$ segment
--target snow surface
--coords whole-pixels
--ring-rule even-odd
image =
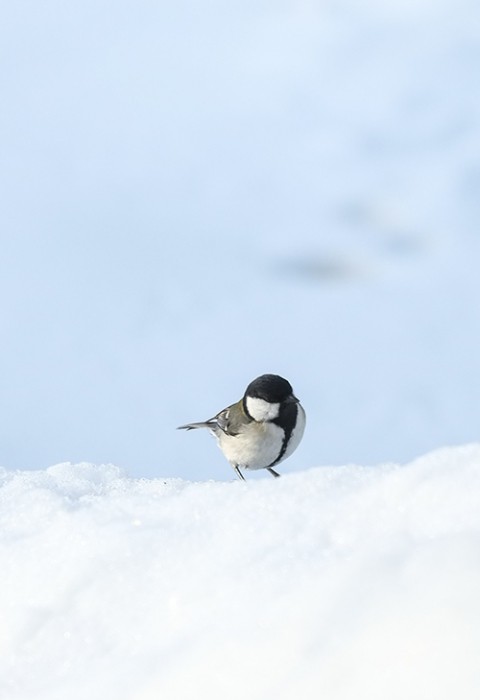
[[[406,465],[321,467],[271,480],[192,483],[178,479],[132,479],[112,465],[60,464],[41,471],[0,472],[0,698],[7,700],[199,700],[290,700],[294,698],[340,700],[478,700],[480,689],[480,444],[435,451]]]

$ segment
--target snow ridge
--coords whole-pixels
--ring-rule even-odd
[[[321,467],[271,480],[192,483],[176,479],[131,479],[114,465],[60,464],[41,471],[0,472],[0,620],[0,695],[11,700],[85,700],[133,700],[215,698],[288,699],[407,698],[477,698],[480,685],[478,654],[480,647],[480,444],[439,450],[405,465]]]

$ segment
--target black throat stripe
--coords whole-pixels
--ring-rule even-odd
[[[272,422],[280,427],[284,430],[284,440],[279,454],[275,460],[265,468],[272,467],[281,461],[287,448],[297,421],[298,411],[298,407],[297,403],[287,403],[282,406],[278,417]]]

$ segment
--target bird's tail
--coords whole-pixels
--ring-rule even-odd
[[[210,421],[192,423],[176,427],[178,428],[176,429],[181,429],[190,430],[200,428],[206,428],[210,429],[214,427],[215,426],[215,422],[210,420]]]

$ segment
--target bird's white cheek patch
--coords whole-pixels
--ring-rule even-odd
[[[280,405],[279,403],[272,403],[260,398],[248,397],[247,395],[246,403],[247,410],[250,416],[256,421],[261,422],[273,420],[278,417]]]

